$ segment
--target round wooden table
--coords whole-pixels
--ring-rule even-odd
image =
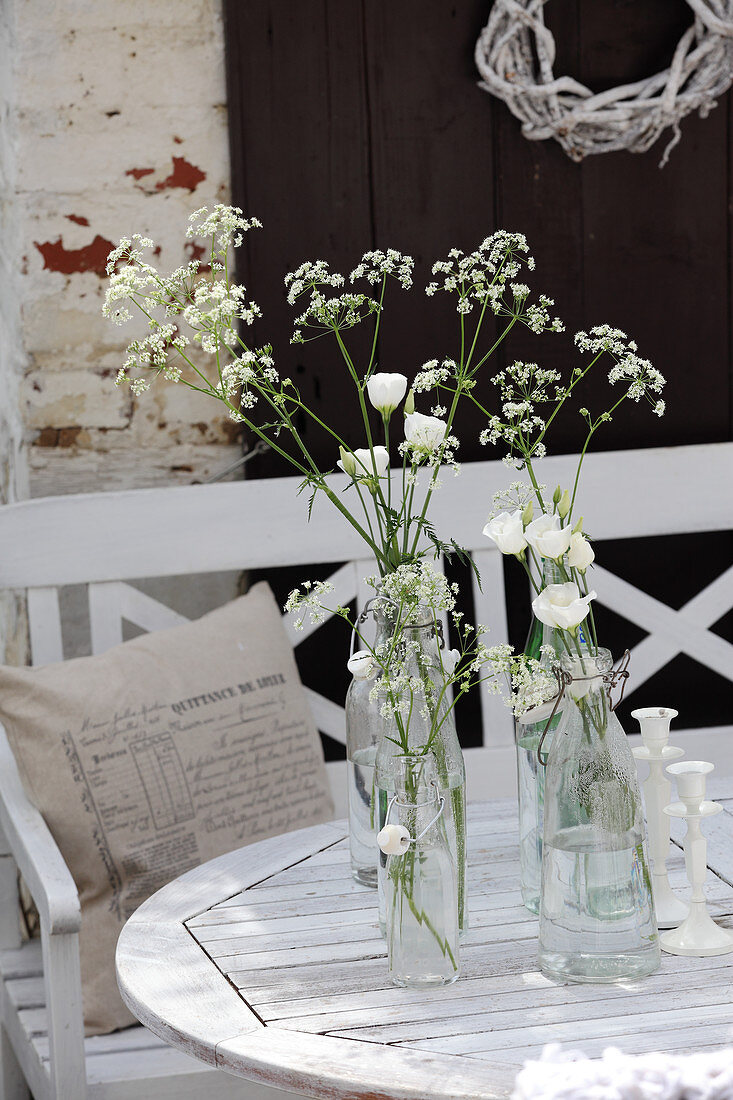
[[[515,1075],[525,1059],[538,1056],[546,1043],[560,1041],[595,1057],[611,1044],[628,1052],[704,1050],[724,1046],[729,1036],[733,996],[733,956],[699,959],[664,955],[660,971],[645,980],[615,986],[559,985],[536,970],[536,919],[522,906],[518,886],[516,803],[494,802],[469,806],[470,928],[461,950],[462,978],[452,986],[436,990],[404,990],[389,984],[385,945],[377,926],[376,895],[351,879],[345,823],[330,823],[260,842],[210,862],[172,882],[143,904],[122,930],[117,949],[118,979],[123,998],[140,1021],[162,1039],[232,1074],[318,1097],[409,1098],[413,1100],[484,1100],[511,1096]],[[708,827],[710,875],[707,888],[712,915],[733,926],[733,802]],[[672,887],[685,885],[682,853],[675,846],[669,864]]]

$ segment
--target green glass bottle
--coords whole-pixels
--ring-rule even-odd
[[[534,710],[521,718],[515,719],[515,736],[517,755],[519,832],[520,884],[523,904],[536,915],[540,909],[545,768],[539,764],[538,747],[552,709],[551,704]],[[549,645],[559,659],[567,652],[568,637],[565,631],[542,624],[533,614],[524,652],[529,657],[539,660],[548,669],[552,663],[552,658],[541,654],[541,647]],[[543,586],[563,582],[565,578],[554,561],[545,558],[543,572]],[[552,735],[560,723],[563,710],[559,707],[552,720],[543,744],[543,755],[546,759],[552,740]],[[581,627],[577,642],[587,651],[587,643]]]

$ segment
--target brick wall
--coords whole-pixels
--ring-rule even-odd
[[[12,61],[16,40],[13,4],[0,4],[0,504],[28,496],[27,466],[23,444],[24,429],[19,410],[19,382],[25,361],[21,333],[18,270],[22,242],[15,198],[16,175],[15,142],[16,126]],[[24,602],[19,594],[3,590],[0,594],[0,654],[6,651],[8,660],[17,661],[25,653],[26,629]]]
[[[132,331],[114,326],[101,315],[106,254],[119,237],[137,232],[153,236],[160,245],[159,267],[175,267],[193,254],[184,237],[188,214],[199,206],[229,199],[229,169],[221,0],[0,0],[0,502],[30,496],[189,483],[225,469],[242,451],[234,427],[214,402],[163,382],[138,401],[113,381]],[[139,583],[149,593],[193,617],[237,594],[237,577],[233,574],[190,585],[185,578]],[[28,659],[24,594],[0,593],[0,658],[16,664]],[[81,592],[61,593],[68,655],[88,651],[88,625]]]
[[[31,496],[189,482],[220,470],[240,452],[231,422],[202,397],[161,383],[138,402],[113,382],[129,332],[101,318],[106,255],[119,237],[137,231],[154,237],[161,247],[159,266],[175,266],[192,254],[184,239],[187,216],[196,206],[228,199],[229,169],[220,0],[153,0],[6,0],[3,9],[14,14],[14,127],[8,134],[17,168],[12,191],[19,258],[20,339],[24,368],[18,401],[25,434]]]

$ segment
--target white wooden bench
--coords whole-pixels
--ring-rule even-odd
[[[372,571],[358,539],[326,501],[317,502],[311,524],[305,524],[305,500],[296,496],[297,478],[49,498],[0,508],[0,588],[27,589],[32,659],[35,665],[64,659],[58,588],[73,584],[88,584],[92,652],[98,653],[122,640],[122,619],[150,631],[183,622],[182,616],[127,583],[136,579],[294,565],[337,564],[332,580],[338,602],[365,598],[364,574]],[[4,1100],[25,1100],[28,1084],[37,1100],[235,1098],[258,1100],[273,1093],[209,1069],[168,1048],[142,1028],[83,1040],[78,956],[79,902],[72,878],[42,818],[25,797],[5,734],[0,728],[0,822],[4,835],[0,857],[1,1086]],[[678,533],[733,529],[733,443],[707,446],[600,454],[587,458],[582,491],[587,526],[597,540]],[[678,611],[671,609],[599,566],[593,576],[599,599],[650,634],[634,653],[634,689],[681,651],[733,681],[733,647],[708,629],[733,605],[733,566]],[[467,464],[456,481],[447,473],[432,514],[438,531],[449,534],[471,551],[483,577],[483,591],[475,587],[476,620],[488,624],[495,642],[507,637],[502,557],[480,533],[494,492],[508,483],[508,473],[500,462]],[[469,750],[469,797],[505,796],[514,784],[513,730],[509,712],[495,696],[482,697],[483,748]],[[733,725],[712,730],[676,732],[677,743],[694,739],[695,750],[733,773]],[[16,866],[20,870],[39,909],[42,939],[21,945],[17,913]],[[310,691],[309,698],[318,727],[343,744],[343,708]],[[547,459],[543,475],[546,483],[568,482],[573,457]],[[329,764],[337,810],[344,814],[343,763]],[[333,486],[342,492],[346,479],[335,476]],[[295,645],[309,632],[297,634],[287,625]]]

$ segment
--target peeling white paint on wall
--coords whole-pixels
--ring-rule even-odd
[[[16,131],[12,60],[16,42],[13,5],[0,3],[0,505],[28,495],[27,467],[23,445],[24,429],[19,410],[19,382],[24,366],[23,344],[21,331],[18,269],[21,251],[21,235],[14,200],[16,181],[15,138]],[[17,664],[23,660],[27,645],[27,627],[23,594],[4,590],[0,595],[0,655]]]
[[[213,400],[161,382],[139,400],[113,382],[133,332],[113,325],[101,316],[106,255],[119,238],[137,232],[154,237],[162,249],[156,260],[162,269],[177,266],[195,254],[184,236],[189,212],[203,205],[229,200],[229,164],[221,0],[0,0],[0,503],[20,497],[192,483],[224,470],[241,454],[236,427]],[[19,594],[0,595],[0,659],[22,664],[27,649],[24,601]],[[236,578],[228,577],[223,594],[220,583],[197,584],[195,606],[186,606],[186,613],[200,613],[236,593]],[[180,594],[168,593],[172,606],[185,602],[187,580],[179,579]]]
[[[188,214],[198,206],[228,199],[229,167],[220,0],[65,0],[62,5],[53,0],[5,0],[4,6],[15,18],[13,70],[15,110],[10,140],[17,169],[12,198],[20,246],[20,336],[26,364],[18,402],[25,431],[31,495],[192,482],[226,467],[240,451],[233,425],[214,403],[189,391],[160,383],[139,401],[113,383],[130,333],[101,318],[106,254],[119,237],[137,232],[152,236],[161,247],[160,268],[176,266],[193,255],[184,237]]]

